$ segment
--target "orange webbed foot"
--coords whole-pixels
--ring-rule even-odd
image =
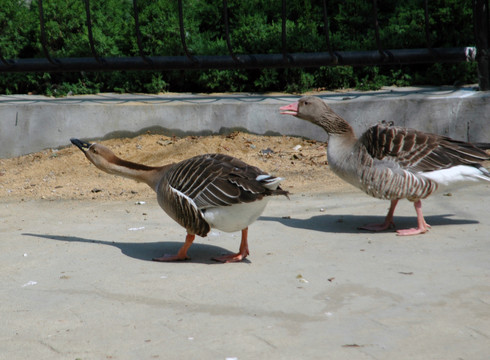
[[[162,262],[184,261],[191,259],[187,256],[187,252],[189,248],[192,244],[195,238],[195,234],[190,234],[188,233],[184,244],[181,248],[176,255],[170,255],[166,254],[161,257],[152,259],[153,261]]]
[[[242,237],[239,252],[235,254],[230,254],[217,257],[213,258],[213,260],[224,263],[239,262],[245,259],[249,254],[248,244],[247,240],[248,236],[248,228],[246,228],[242,230]]]
[[[191,259],[187,256],[181,257],[183,256],[176,255],[172,255],[166,254],[161,257],[151,259],[153,260],[152,261],[160,262],[164,262],[183,261],[189,260]]]
[[[418,225],[417,228],[398,230],[397,233],[398,236],[406,236],[422,234],[428,231],[431,227],[429,224],[427,224],[423,216],[422,212],[422,208],[421,201],[419,200],[414,203],[414,205],[417,215],[417,221]]]
[[[225,263],[238,262],[239,262],[245,259],[248,254],[248,252],[245,254],[240,253],[234,254],[225,255],[221,256],[212,258],[212,260],[219,262]]]
[[[403,229],[397,230],[397,235],[400,236],[408,236],[422,234],[426,233],[432,227],[426,223],[425,222],[425,226],[417,227],[418,228]]]

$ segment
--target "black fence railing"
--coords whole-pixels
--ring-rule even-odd
[[[139,14],[137,0],[133,0],[133,14],[135,22],[135,34],[139,55],[135,57],[103,57],[98,54],[95,48],[93,36],[90,6],[90,0],[84,0],[89,43],[92,57],[70,58],[53,58],[48,50],[42,0],[38,0],[40,29],[40,37],[44,58],[29,58],[5,59],[0,52],[0,72],[59,72],[92,71],[143,70],[184,70],[207,69],[234,69],[308,67],[351,65],[373,66],[403,64],[434,63],[454,63],[472,61],[478,61],[478,70],[479,86],[481,90],[490,90],[489,49],[489,19],[488,0],[473,0],[473,17],[475,33],[475,46],[444,48],[433,48],[431,44],[428,5],[428,0],[424,0],[425,32],[426,47],[415,49],[384,49],[379,35],[378,12],[377,0],[373,0],[373,17],[377,50],[371,51],[336,51],[331,47],[329,23],[327,11],[327,0],[323,0],[323,13],[325,44],[325,51],[313,53],[289,53],[287,49],[286,14],[287,4],[286,0],[282,0],[282,29],[281,34],[282,52],[275,54],[235,54],[232,48],[232,41],[230,37],[228,15],[228,0],[223,0],[222,6],[225,38],[229,55],[194,55],[189,52],[186,42],[182,0],[178,0],[179,26],[181,44],[185,56],[148,56],[144,53],[139,22]]]

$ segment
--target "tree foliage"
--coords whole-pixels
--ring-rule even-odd
[[[275,91],[300,92],[316,88],[333,89],[354,87],[360,89],[375,89],[385,85],[398,85],[471,83],[477,81],[476,65],[471,63],[460,64],[408,65],[373,67],[338,67],[238,70],[109,72],[1,74],[0,79],[0,93],[39,93],[51,95],[63,95],[67,93],[124,92],[147,92],[154,93],[166,91],[193,92],[236,91],[258,92]],[[281,0],[229,0],[228,11],[231,44],[236,54],[282,53],[281,30]],[[95,50],[100,57],[139,56],[134,24],[133,0],[91,0],[90,4]],[[47,48],[53,58],[92,56],[86,23],[85,4],[84,0],[43,0]],[[7,59],[44,57],[40,36],[38,0],[0,0],[0,54]],[[371,50],[376,49],[372,2],[353,0],[329,0],[327,8],[332,49],[338,51]],[[378,0],[379,39],[385,49],[426,48],[424,0]],[[138,0],[140,28],[144,53],[149,56],[179,56],[185,54],[181,43],[177,0]],[[196,55],[228,55],[223,18],[222,0],[183,0],[183,18],[185,26],[185,39],[189,51]],[[471,0],[435,0],[429,2],[429,40],[432,47],[449,47],[470,46],[474,43]],[[287,52],[307,52],[326,51],[323,16],[323,2],[318,0],[287,1]]]

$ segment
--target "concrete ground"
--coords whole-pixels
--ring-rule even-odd
[[[490,347],[490,226],[488,196],[489,185],[460,190],[451,196],[435,195],[424,202],[424,212],[432,231],[422,236],[398,237],[392,232],[374,234],[355,230],[362,224],[383,220],[389,202],[373,199],[359,192],[331,194],[295,194],[290,200],[278,198],[271,201],[263,215],[249,230],[251,256],[240,264],[219,264],[209,260],[214,255],[238,250],[240,235],[214,231],[206,238],[198,238],[189,251],[192,260],[180,263],[158,263],[150,261],[152,257],[177,251],[184,239],[185,231],[163,213],[153,199],[140,206],[132,202],[72,201],[44,201],[8,202],[0,204],[0,320],[0,359],[331,359],[438,359],[488,359]],[[410,203],[402,201],[394,218],[399,227],[415,226],[415,211]]]

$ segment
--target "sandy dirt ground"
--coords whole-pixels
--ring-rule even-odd
[[[152,166],[157,166],[180,161],[193,156],[206,153],[222,153],[234,156],[271,174],[286,178],[281,186],[293,193],[355,190],[350,186],[345,184],[332,173],[326,165],[325,143],[293,137],[269,137],[236,132],[226,136],[217,136],[174,138],[150,134],[129,139],[113,139],[100,142],[110,148],[120,157],[127,160]],[[0,159],[0,199],[22,200],[41,199],[53,200],[62,199],[128,199],[154,196],[151,189],[144,184],[139,184],[131,180],[106,174],[94,167],[74,145],[59,150],[51,149],[11,159]]]

